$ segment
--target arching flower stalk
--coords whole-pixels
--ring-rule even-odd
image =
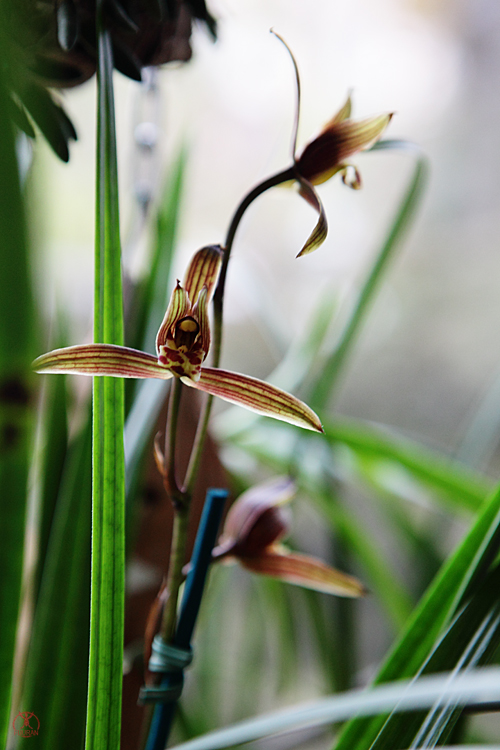
[[[314,187],[326,181],[339,172],[345,185],[358,190],[362,185],[361,179],[358,169],[350,162],[353,156],[372,147],[382,136],[394,113],[387,113],[360,120],[351,120],[352,103],[350,94],[344,104],[324,127],[319,134],[306,145],[299,156],[297,156],[297,137],[300,114],[300,78],[297,64],[293,54],[283,38],[274,31],[272,33],[281,41],[289,53],[294,67],[296,83],[296,108],[292,142],[292,166],[265,180],[250,191],[241,202],[233,217],[227,236],[225,250],[229,255],[236,231],[243,214],[251,203],[260,195],[272,187],[291,182],[298,183],[299,193],[315,210],[319,215],[317,225],[296,257],[310,253],[323,243],[327,235],[328,227],[325,212],[319,196]],[[225,274],[223,269],[221,281],[224,282]]]

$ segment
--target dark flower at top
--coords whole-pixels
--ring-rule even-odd
[[[314,187],[340,172],[344,183],[355,190],[361,188],[361,178],[357,169],[349,160],[354,155],[371,147],[379,140],[392,118],[392,112],[357,121],[351,119],[351,98],[349,94],[345,103],[318,135],[305,146],[300,156],[296,156],[296,147],[300,108],[300,80],[297,63],[290,49],[282,37],[273,31],[275,35],[283,44],[289,53],[294,67],[297,90],[297,100],[292,147],[293,167],[283,174],[292,176],[299,184],[299,193],[319,214],[318,222],[297,257],[310,253],[323,243],[327,235],[328,228],[325,212],[320,199]]]
[[[76,138],[76,133],[67,115],[46,87],[63,88],[74,87],[88,80],[96,71],[97,52],[96,29],[96,0],[48,0],[44,3],[33,0],[5,0],[0,10],[0,42],[6,52],[4,56],[12,99],[12,118],[18,127],[30,137],[36,135],[30,119],[35,122],[57,155],[66,162],[69,158],[68,141]],[[190,36],[193,19],[202,21],[215,37],[215,21],[206,8],[205,0],[102,0],[103,23],[110,35],[115,68],[128,77],[141,81],[141,68],[173,61],[188,61],[191,56]]]

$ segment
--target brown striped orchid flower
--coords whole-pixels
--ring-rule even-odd
[[[279,477],[253,487],[242,494],[228,512],[219,544],[212,552],[213,560],[236,560],[252,572],[258,573],[310,589],[346,597],[357,597],[367,593],[365,587],[355,578],[332,568],[315,557],[289,551],[280,541],[288,530],[288,522],[282,506],[293,498],[296,490],[293,482],[287,477]]]
[[[109,376],[131,378],[152,378],[167,379],[177,376],[185,384],[251,410],[259,414],[272,417],[314,431],[323,432],[319,418],[308,406],[295,397],[276,387],[255,378],[217,368],[202,366],[210,347],[210,333],[208,309],[220,271],[222,252],[219,246],[207,246],[198,251],[191,259],[182,285],[178,280],[156,338],[156,356],[127,347],[101,343],[75,346],[55,350],[39,357],[33,364],[35,371],[42,373],[69,373],[93,376]]]
[[[350,161],[351,157],[372,147],[380,138],[391,120],[393,113],[388,113],[361,120],[350,120],[352,104],[350,94],[342,107],[324,127],[318,135],[305,146],[300,156],[296,155],[297,136],[300,111],[300,81],[297,63],[289,47],[279,35],[273,32],[284,45],[290,55],[294,67],[296,80],[297,100],[292,146],[293,165],[290,171],[295,181],[299,183],[299,193],[315,210],[320,215],[317,224],[297,257],[310,253],[322,244],[326,238],[328,229],[324,208],[314,186],[323,183],[339,172],[345,184],[353,189],[360,189],[362,185],[359,171]]]

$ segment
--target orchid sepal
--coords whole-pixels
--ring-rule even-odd
[[[131,348],[109,344],[78,345],[54,350],[38,357],[33,363],[33,369],[39,373],[45,373],[62,374],[67,373],[91,376],[108,376],[130,378],[151,378],[168,379],[174,376],[171,371],[160,364],[156,356]]]
[[[185,376],[180,379],[189,386],[216,396],[233,404],[239,405],[264,416],[269,416],[312,431],[323,432],[323,428],[317,415],[304,403],[292,395],[270,384],[255,378],[218,368],[202,367],[200,378],[196,383]]]
[[[267,548],[256,556],[238,557],[238,561],[246,568],[253,572],[275,578],[288,583],[325,593],[354,598],[366,595],[367,591],[363,584],[354,577],[332,568],[313,556],[289,552],[281,545],[274,545]]]

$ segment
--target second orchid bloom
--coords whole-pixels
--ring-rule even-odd
[[[127,347],[103,343],[74,346],[55,350],[39,357],[32,366],[39,373],[69,373],[96,376],[169,379],[176,376],[185,384],[251,410],[259,414],[272,417],[314,431],[322,432],[321,422],[316,414],[303,402],[282,390],[263,381],[231,371],[203,366],[210,347],[210,329],[208,315],[208,305],[212,297],[219,274],[222,258],[221,248],[216,245],[203,248],[193,255],[182,284],[178,280],[156,339],[156,356]]]

